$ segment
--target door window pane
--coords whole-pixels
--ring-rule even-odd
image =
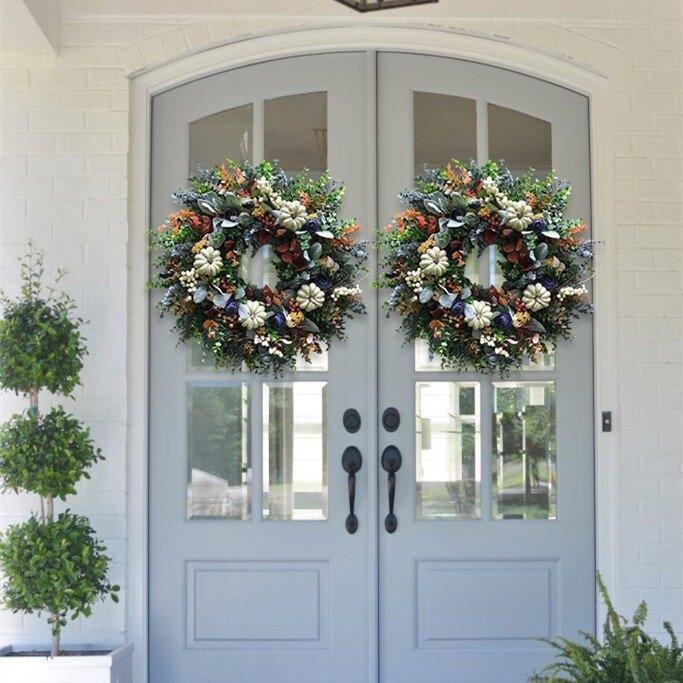
[[[319,175],[327,169],[327,92],[314,92],[270,99],[265,102],[265,159],[278,160],[281,166],[289,173],[297,173],[306,167],[314,176]]]
[[[514,175],[519,175],[531,168],[535,169],[535,174],[539,177],[544,177],[552,170],[552,157],[551,126],[550,122],[510,109],[489,103],[488,108],[488,121],[489,155],[491,159],[503,159]]]
[[[425,165],[430,168],[437,168],[445,165],[454,158],[466,162],[476,157],[476,104],[474,100],[454,96],[425,92],[415,92],[413,97],[414,115],[414,173],[418,175],[423,173]],[[419,371],[441,371],[441,362],[438,356],[430,360],[426,344],[419,340],[415,344],[415,369]],[[465,275],[474,281],[479,281],[477,255],[472,253],[466,264]]]
[[[222,163],[227,159],[240,163],[251,158],[251,148],[253,108],[252,103],[223,111],[193,122],[189,123],[189,169],[190,175],[195,175],[199,164],[206,169]]]
[[[556,352],[555,348],[549,348],[549,352],[535,355],[537,356],[534,362],[528,357],[525,356],[523,363],[522,370],[531,372],[536,371],[552,372],[555,368],[555,362]]]
[[[480,453],[479,388],[478,383],[434,382],[416,382],[416,508],[417,519],[471,519],[480,517],[480,482],[481,478]]]
[[[493,444],[492,476],[493,480],[493,519],[556,519],[557,511],[555,382],[544,382],[510,382],[494,383]]]
[[[251,518],[251,473],[249,415],[250,410],[249,389],[245,383],[226,386],[210,386],[190,383],[187,387],[187,451],[188,455],[187,476],[187,518],[218,517],[245,520]]]
[[[429,356],[429,350],[426,340],[418,339],[414,342],[415,358],[415,371],[442,371],[440,356],[434,355],[431,359]]]
[[[466,163],[471,159],[476,159],[476,101],[469,99],[436,93],[414,92],[414,171],[416,175],[421,174],[426,164],[430,169],[446,165],[451,159],[457,159]]]
[[[488,123],[489,157],[495,160],[503,160],[513,175],[518,176],[534,168],[534,175],[540,178],[546,177],[552,169],[552,155],[551,124],[547,121],[510,109],[489,103],[488,108]],[[488,253],[489,257],[489,282],[500,288],[504,279],[499,267],[497,250],[491,248]]]
[[[327,92],[313,92],[270,99],[265,102],[265,159],[277,160],[289,175],[298,173],[303,169],[308,169],[312,176],[320,176],[327,168]],[[325,351],[315,357],[308,363],[302,359],[297,360],[296,371],[326,371],[328,367],[328,353]],[[277,284],[277,277],[270,261],[269,246],[260,250],[262,261],[262,282],[273,287]]]
[[[263,384],[263,518],[269,520],[315,520],[328,519],[327,469],[327,427],[326,382],[291,382]]]

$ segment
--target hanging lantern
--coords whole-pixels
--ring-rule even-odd
[[[339,2],[360,12],[411,6],[436,3],[440,0],[336,0]]]

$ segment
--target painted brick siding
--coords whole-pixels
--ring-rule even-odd
[[[17,279],[16,256],[24,250],[27,236],[48,252],[48,267],[64,266],[71,272],[66,282],[88,323],[85,329],[90,351],[80,389],[69,407],[92,426],[93,434],[107,456],[68,503],[73,510],[89,515],[113,556],[112,578],[125,587],[126,517],[126,303],[128,88],[126,70],[134,59],[151,62],[192,46],[218,40],[195,21],[181,25],[179,18],[121,18],[109,22],[72,19],[63,24],[60,57],[1,55],[2,233],[0,261],[4,289],[14,291]],[[580,40],[588,61],[598,40],[623,50],[615,78],[613,127],[614,213],[616,218],[618,305],[617,348],[619,383],[614,401],[618,478],[618,586],[612,589],[621,608],[629,611],[641,597],[649,600],[653,630],[667,617],[683,632],[683,542],[682,369],[683,181],[682,56],[679,23],[647,21],[562,21]],[[120,603],[97,605],[93,618],[76,622],[66,629],[65,641],[120,643],[125,637],[125,588]],[[1,614],[0,643],[45,641],[44,628],[36,617]],[[4,495],[0,501],[0,523],[4,526],[24,518],[35,501],[23,496]],[[500,35],[528,30],[503,18],[480,23]],[[1,407],[3,420],[24,404],[5,394]],[[214,34],[231,21],[216,19]]]

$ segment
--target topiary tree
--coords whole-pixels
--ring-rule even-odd
[[[89,429],[59,406],[42,415],[37,407],[40,390],[68,396],[78,384],[86,349],[80,330],[82,320],[72,315],[76,305],[67,294],[57,292],[56,287],[64,273],[60,270],[52,285],[44,292],[41,286],[44,256],[29,244],[28,255],[20,260],[20,273],[23,284],[18,299],[1,298],[3,316],[0,320],[0,387],[28,397],[29,406],[24,413],[14,416],[0,428],[0,489],[31,492],[39,496],[39,510],[23,523],[12,525],[0,540],[0,570],[5,577],[1,601],[13,612],[46,613],[52,636],[51,655],[59,656],[61,630],[69,617],[89,616],[96,600],[108,597],[117,602],[119,587],[108,582],[107,575],[110,559],[87,519],[67,511],[55,516],[54,500],[75,493],[77,481],[88,476],[87,469],[104,458],[90,437]]]

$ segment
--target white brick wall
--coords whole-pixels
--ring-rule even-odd
[[[125,584],[126,280],[126,195],[128,112],[126,71],[211,42],[240,28],[253,31],[252,19],[181,22],[179,17],[121,17],[109,22],[70,18],[62,27],[63,48],[59,57],[2,55],[2,183],[2,236],[0,262],[5,288],[12,289],[16,281],[16,259],[29,235],[47,250],[49,267],[65,266],[72,272],[67,281],[90,325],[86,326],[90,355],[73,410],[90,424],[107,457],[68,505],[89,515],[111,550],[114,578]],[[650,603],[652,628],[658,631],[662,619],[669,618],[683,632],[683,485],[681,369],[683,242],[683,141],[681,25],[671,17],[653,15],[643,2],[641,19],[576,19],[570,7],[556,12],[569,18],[555,23],[513,22],[511,17],[443,20],[447,24],[531,43],[552,32],[557,53],[578,54],[584,60],[616,58],[613,129],[614,207],[617,229],[619,387],[615,397],[619,510],[618,549],[619,583],[612,591],[626,612],[642,597]],[[120,604],[99,606],[93,618],[67,627],[66,641],[123,641],[125,594]],[[3,614],[0,623],[0,643],[44,641],[44,627],[34,618]],[[0,522],[5,525],[24,517],[32,501],[7,494],[0,502]],[[2,397],[3,418],[21,405],[13,396]],[[621,16],[622,2],[613,0],[613,12],[601,16]],[[285,19],[272,19],[272,25],[286,26]]]

